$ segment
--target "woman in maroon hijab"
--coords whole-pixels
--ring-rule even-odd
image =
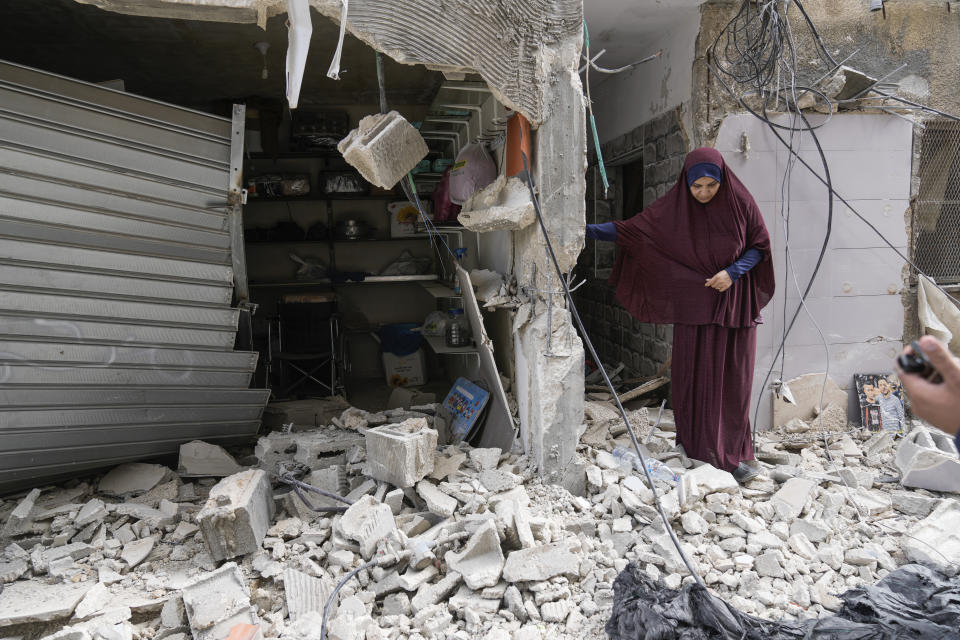
[[[741,483],[758,475],[754,467],[743,463],[754,459],[749,413],[756,345],[756,325],[762,321],[760,312],[774,294],[774,277],[769,236],[754,198],[713,148],[699,148],[688,154],[678,183],[661,198],[632,218],[603,225],[587,225],[587,237],[615,241],[619,251],[610,281],[615,286],[618,300],[638,321],[673,325],[672,394],[678,441],[689,456],[733,473]]]

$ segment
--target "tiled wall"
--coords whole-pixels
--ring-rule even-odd
[[[822,372],[829,367],[830,377],[846,390],[852,386],[854,372],[889,372],[902,344],[904,325],[902,259],[844,205],[835,200],[831,238],[822,265],[805,305],[786,341],[784,381],[805,373]],[[766,323],[760,327],[752,406],[756,405],[763,381],[783,336],[785,299],[790,320],[815,265],[827,227],[827,189],[799,162],[793,170],[788,195],[782,183],[790,154],[762,122],[750,115],[731,115],[723,123],[716,143],[729,166],[751,191],[763,213],[774,247],[777,293],[765,312]],[[908,238],[905,217],[909,204],[912,149],[912,124],[894,116],[850,114],[837,116],[817,131],[828,162],[834,188],[902,252],[907,253]],[[821,173],[823,165],[809,133],[800,138],[800,155]],[[793,268],[786,270],[787,232],[783,223],[784,202],[789,202],[789,248]],[[769,426],[771,404],[765,397],[760,404],[759,427]],[[741,151],[743,134],[748,136],[750,149],[746,155]],[[778,357],[772,378],[781,376]]]

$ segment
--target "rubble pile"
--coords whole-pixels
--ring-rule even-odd
[[[617,575],[630,563],[671,589],[691,580],[667,533],[646,480],[609,452],[627,442],[625,426],[598,402],[588,411],[589,444],[581,444],[586,492],[578,497],[560,487],[539,483],[532,462],[519,452],[436,444],[445,428],[433,405],[371,413],[348,407],[326,427],[272,432],[258,441],[253,457],[235,460],[213,444],[184,444],[179,474],[157,464],[123,464],[97,480],[32,490],[0,505],[5,543],[0,563],[0,628],[26,638],[85,640],[219,640],[233,637],[299,640],[319,638],[325,607],[330,640],[516,638],[603,638]],[[654,428],[644,410],[633,413],[647,454],[671,467],[680,480],[655,481],[661,501],[684,550],[711,589],[741,611],[771,619],[818,616],[840,607],[836,594],[877,580],[903,563],[922,562],[951,575],[960,567],[960,503],[949,494],[900,486],[898,462],[916,469],[943,456],[922,449],[928,438],[913,436],[898,447],[892,435],[836,431],[827,438],[793,421],[789,429],[763,435],[757,453],[762,475],[741,488],[729,473],[687,459],[674,442],[670,412]]]

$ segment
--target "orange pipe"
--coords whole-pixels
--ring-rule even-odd
[[[529,121],[521,114],[517,112],[507,120],[505,160],[505,176],[510,177],[519,174],[524,168],[521,151],[526,155],[528,161],[532,163],[531,150],[531,130]]]

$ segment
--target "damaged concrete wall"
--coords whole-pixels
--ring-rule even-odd
[[[901,341],[916,333],[916,290],[909,283],[903,263],[873,232],[838,203],[831,245],[821,275],[811,294],[814,314],[823,326],[829,344],[831,375],[845,390],[851,386],[853,371],[889,371]],[[898,82],[897,95],[954,113],[960,112],[960,86],[956,82],[956,61],[960,55],[960,14],[956,3],[909,0],[886,5],[886,17],[860,4],[810,0],[804,5],[832,54],[839,60],[855,54],[846,64],[877,78]],[[893,116],[841,116],[821,132],[838,192],[848,198],[902,250],[910,249],[911,199],[916,198],[921,129]],[[783,178],[784,150],[754,118],[742,115],[743,111],[708,71],[707,51],[741,3],[711,3],[704,6],[694,68],[693,146],[717,144],[729,160],[742,163],[741,134],[750,130],[750,161],[766,153],[771,163],[763,177],[744,167],[750,187],[770,198],[769,185]],[[814,189],[807,197],[794,193],[794,210],[817,222],[794,229],[791,241],[801,287],[806,285],[825,229],[826,191],[801,167],[794,179],[801,191]],[[779,214],[769,203],[762,206],[774,242],[779,294],[766,314],[769,324],[761,328],[754,398],[782,335],[782,309],[784,290],[794,307],[799,296],[792,281],[785,281],[783,271],[783,234]],[[788,342],[788,361],[784,378],[825,369],[824,346],[808,318],[802,314]],[[818,57],[812,54],[800,59],[800,71],[817,78],[828,70],[814,66]],[[861,137],[849,137],[839,124],[875,122]],[[768,425],[769,404],[762,402],[760,426]],[[933,115],[913,112],[921,122]],[[844,156],[863,151],[859,160]],[[802,16],[791,14],[796,24],[802,24]],[[806,153],[817,159],[812,146]]]
[[[582,33],[582,0],[505,0],[493,3],[482,0],[353,0],[348,7],[347,28],[357,38],[401,63],[422,64],[434,70],[479,73],[503,104],[522,113],[534,124],[542,124],[548,111],[550,86],[554,79],[550,76],[552,49],[572,38],[578,41]],[[128,0],[78,0],[109,10],[136,15],[236,22],[265,22],[267,17],[282,12],[286,7],[284,0],[153,0],[133,3]],[[310,0],[310,5],[322,14],[339,22],[343,3],[339,0]]]
[[[594,112],[601,142],[605,143],[628,133],[636,127],[670,111],[679,105],[688,103],[691,97],[696,38],[699,32],[700,8],[689,7],[677,12],[673,26],[646,40],[645,55],[651,55],[661,50],[662,54],[660,58],[615,75],[605,75],[595,72],[591,73],[591,93],[594,100]],[[603,57],[597,63],[604,67]]]
[[[560,291],[560,286],[538,223],[514,232],[515,254],[513,270],[521,290],[526,292],[529,301],[518,311],[514,327],[517,364],[516,388],[525,450],[533,454],[545,479],[552,482],[561,482],[572,462],[583,419],[583,348],[572,327],[570,313],[564,309],[563,296],[554,294],[551,346],[557,357],[546,357],[546,291]],[[585,218],[585,184],[583,179],[586,163],[585,103],[577,68],[582,39],[578,36],[549,51],[549,68],[545,70],[551,82],[545,122],[535,132],[534,171],[546,226],[561,270],[567,273],[574,267],[583,246]]]

